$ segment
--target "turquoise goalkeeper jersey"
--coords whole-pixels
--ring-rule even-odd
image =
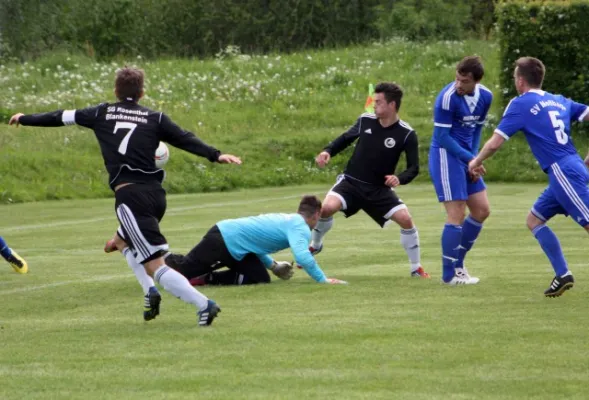
[[[272,263],[272,258],[268,255],[290,247],[296,262],[317,282],[326,282],[326,277],[310,252],[308,248],[311,237],[311,230],[301,215],[296,213],[290,214],[283,214],[275,213],[243,218],[224,220],[217,223],[219,229],[230,253],[236,260],[241,260],[249,253],[256,254],[268,268]]]

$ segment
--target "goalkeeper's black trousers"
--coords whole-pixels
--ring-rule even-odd
[[[215,224],[205,235],[199,243],[186,255],[172,253],[166,256],[166,264],[179,272],[188,279],[202,277],[208,285],[239,285],[265,283],[270,283],[271,279],[267,269],[255,254],[248,254],[241,260],[237,260],[230,254],[219,228]],[[226,270],[219,270],[225,267],[229,268]]]

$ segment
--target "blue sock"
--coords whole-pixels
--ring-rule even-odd
[[[543,223],[532,230],[532,232],[550,261],[555,272],[556,276],[560,276],[565,275],[568,271],[567,263],[564,257],[560,243],[557,237],[550,228]]]
[[[12,254],[10,249],[3,238],[0,235],[0,254],[1,254],[3,258],[7,259]]]
[[[450,224],[445,224],[442,234],[441,243],[442,241],[442,252],[443,256],[442,260],[443,266],[443,274],[442,278],[444,282],[448,282],[455,276],[455,264],[457,260],[458,253],[458,248],[461,242],[462,232],[462,226]]]
[[[456,268],[463,268],[464,263],[464,259],[467,253],[473,246],[483,226],[481,222],[476,221],[470,214],[465,220],[462,226],[462,236],[459,250],[458,251],[458,260],[455,265]]]

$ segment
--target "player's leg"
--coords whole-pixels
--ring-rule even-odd
[[[213,285],[250,285],[255,284],[270,283],[271,279],[267,269],[258,257],[254,254],[248,254],[242,260],[237,261],[226,270],[216,271],[206,275],[205,280],[206,284]]]
[[[166,265],[163,256],[168,251],[168,245],[166,240],[159,230],[159,221],[164,216],[166,206],[165,191],[160,188],[149,189],[142,185],[129,185],[115,192],[117,216],[125,232],[127,240],[131,241],[131,246],[137,253],[136,261],[142,264],[149,275],[167,291],[176,297],[196,307],[198,311],[198,325],[210,325],[220,310],[216,304],[191,286],[187,279],[181,274]]]
[[[572,157],[560,164],[553,164],[549,172],[549,186],[543,194],[537,203],[543,198],[545,204],[550,200],[557,202],[560,207],[559,213],[569,215],[576,222],[587,230],[589,223],[589,189],[587,185],[589,181],[589,173],[580,158]],[[549,288],[545,291],[545,295],[551,297],[559,296],[574,285],[574,279],[565,261],[559,241],[552,231],[541,225],[535,228],[535,235],[551,262],[555,271],[555,276]],[[541,207],[543,203],[534,205],[538,220],[542,216],[550,218]]]
[[[490,216],[490,206],[487,194],[486,187],[482,178],[479,179],[475,182],[470,181],[468,176],[469,182],[467,186],[468,197],[466,204],[469,210],[469,214],[464,220],[462,224],[462,233],[460,246],[458,251],[457,260],[455,267],[457,269],[456,274],[470,276],[464,266],[464,260],[467,254],[473,247],[482,229],[484,221]]]
[[[556,198],[551,187],[549,185],[539,197],[528,214],[526,221],[527,226],[537,240],[552,266],[555,272],[555,276],[552,281],[548,289],[544,292],[547,297],[554,297],[562,295],[564,291],[571,288],[574,282],[574,278],[570,272],[559,240],[552,230],[546,225],[547,221],[555,215],[566,213]]]
[[[465,215],[467,195],[467,183],[463,164],[442,148],[431,148],[429,156],[429,172],[437,195],[438,201],[443,203],[445,208],[447,217],[441,234],[442,260],[442,281],[450,285],[478,283],[478,278],[460,277],[456,275],[455,265],[458,260],[458,252],[462,239],[462,225]]]
[[[400,226],[400,242],[404,249],[408,257],[410,265],[410,274],[415,277],[430,278],[429,274],[425,272],[421,265],[419,235],[407,207],[397,195],[395,191],[388,188],[379,188],[375,190],[365,191],[363,199],[364,206],[362,207],[369,216],[382,227],[386,227],[392,220]]]
[[[359,210],[354,205],[355,190],[352,184],[346,180],[344,176],[340,175],[334,185],[327,194],[323,202],[319,221],[312,231],[312,238],[310,251],[314,254],[318,253],[322,250],[324,237],[328,231],[333,227],[333,215],[340,210],[345,212],[346,216],[351,216]]]
[[[19,273],[24,274],[28,272],[28,266],[27,262],[12,249],[6,243],[2,236],[0,236],[0,255],[12,266],[15,271]]]

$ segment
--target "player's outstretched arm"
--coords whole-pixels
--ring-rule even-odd
[[[308,249],[308,245],[310,237],[298,230],[289,231],[289,243],[296,263],[302,267],[308,275],[318,283],[337,284],[346,284],[347,282],[333,278],[327,278]]]
[[[26,115],[22,113],[18,113],[12,116],[9,121],[9,125],[14,125],[18,127],[19,125],[28,126],[55,127],[59,127],[65,125],[63,117],[64,110],[58,110],[53,112],[34,114]]]
[[[326,146],[320,154],[316,158],[317,164],[321,167],[328,163],[330,158],[336,155],[352,144],[360,136],[361,116],[353,126]]]
[[[492,156],[502,146],[506,139],[499,133],[495,132],[490,139],[486,142],[481,151],[473,160],[469,162],[469,172],[472,174],[480,174],[480,171],[484,172],[481,168],[484,161]]]

